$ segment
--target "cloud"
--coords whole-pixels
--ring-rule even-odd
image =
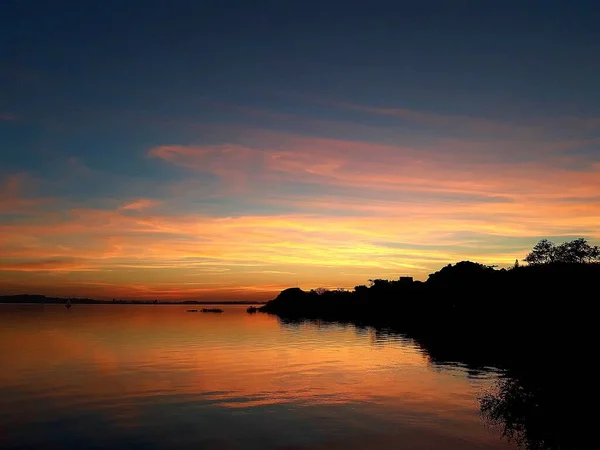
[[[75,157],[66,162],[70,172],[77,172],[77,182],[99,179],[92,195],[70,196],[74,182],[65,178],[65,197],[43,198],[48,180],[37,180],[25,174],[8,175],[0,183],[0,279],[3,292],[30,290],[49,294],[144,298],[267,299],[288,285],[350,287],[372,278],[412,275],[422,279],[447,263],[469,258],[488,264],[509,265],[523,256],[538,237],[576,235],[598,242],[600,167],[594,150],[598,143],[594,137],[577,135],[553,141],[528,132],[508,137],[461,139],[439,135],[422,142],[398,139],[375,141],[314,136],[264,130],[228,129],[225,137],[192,145],[159,145],[148,149],[145,164],[162,173],[167,165],[174,178],[158,184],[136,179],[106,189],[106,179]],[[422,120],[443,127],[453,122],[400,112],[411,120]],[[474,124],[487,132],[497,129],[485,123]]]
[[[470,136],[484,136],[488,138],[494,136],[506,136],[517,137],[521,139],[541,137],[562,133],[568,135],[575,133],[593,133],[600,130],[600,116],[585,116],[569,115],[522,118],[518,123],[497,118],[478,117],[473,115],[465,115],[453,113],[442,113],[420,109],[409,108],[400,106],[377,106],[307,94],[279,93],[286,97],[290,97],[296,101],[312,103],[338,111],[342,110],[367,114],[373,116],[383,116],[396,119],[401,122],[425,126],[439,131],[456,132]],[[260,114],[261,110],[255,111],[250,108],[247,113],[253,115]],[[239,106],[238,111],[242,112],[246,109]],[[268,113],[263,111],[263,115]]]
[[[94,171],[89,168],[81,158],[72,156],[67,159],[67,164],[66,164],[69,175],[74,176],[85,178],[89,178],[94,176]]]
[[[0,113],[0,121],[14,121],[18,120],[19,116],[13,113]]]
[[[433,113],[404,108],[393,108],[379,107],[349,103],[350,102],[336,102],[334,104],[342,108],[391,117],[438,128],[465,131],[472,133],[489,135],[494,134],[508,133],[515,135],[526,136],[539,133],[539,128],[525,125],[517,125],[505,123],[499,121],[476,117]]]
[[[487,196],[491,198],[504,197],[515,199],[534,196],[538,198],[583,197],[593,195],[600,191],[600,164],[582,157],[553,154],[557,146],[549,148],[544,161],[502,161],[502,154],[490,159],[477,154],[477,148],[486,149],[485,145],[471,145],[461,151],[461,142],[444,142],[427,150],[411,147],[268,133],[262,136],[250,138],[248,145],[164,146],[151,149],[148,154],[171,163],[218,176],[225,181],[238,184],[242,181],[246,189],[255,189],[267,183],[284,186],[292,181],[328,187],[332,186],[396,192],[406,194],[432,192]],[[568,170],[569,165],[578,166],[578,170]]]
[[[35,213],[37,208],[50,203],[51,199],[47,198],[35,197],[27,194],[37,182],[34,178],[25,173],[17,173],[6,176],[0,183],[0,214],[22,214]]]
[[[118,209],[125,211],[139,211],[155,207],[161,203],[160,201],[152,199],[137,199],[139,200],[132,201],[124,204]]]
[[[35,272],[43,272],[47,271],[51,272],[58,271],[72,272],[77,271],[85,271],[92,270],[84,260],[79,260],[76,258],[49,258],[47,259],[19,260],[12,261],[10,260],[0,260],[0,271],[12,271]]]
[[[388,201],[355,203],[349,197],[309,197],[283,197],[299,212],[286,214],[254,215],[249,213],[228,217],[215,217],[187,211],[166,215],[152,209],[140,208],[134,215],[121,207],[113,210],[86,208],[68,209],[60,213],[40,213],[33,219],[0,225],[0,281],[28,280],[31,286],[44,286],[52,292],[50,278],[81,293],[97,293],[105,289],[104,296],[131,295],[148,298],[210,298],[211,293],[232,293],[242,285],[245,295],[255,298],[268,298],[275,292],[266,286],[286,286],[298,282],[307,287],[326,285],[350,287],[374,276],[396,277],[401,274],[411,274],[421,278],[449,262],[471,258],[486,263],[507,265],[522,257],[538,236],[581,234],[596,240],[600,238],[596,225],[600,220],[600,205],[590,205],[583,201],[557,205],[551,197],[542,202],[449,202]],[[475,244],[471,236],[481,236]],[[336,208],[341,214],[331,214]]]

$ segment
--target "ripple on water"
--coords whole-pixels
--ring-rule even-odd
[[[69,311],[59,306],[0,312],[0,418],[3,424],[3,444],[41,449],[46,441],[64,448],[78,448],[76,443],[95,442],[99,448],[114,448],[124,444],[143,448],[195,448],[208,444],[228,448],[377,448],[510,448],[480,422],[476,393],[492,384],[498,375],[492,369],[475,372],[460,364],[432,364],[427,355],[413,341],[391,331],[323,323],[282,324],[274,317],[261,314],[247,315],[244,307],[224,307],[223,315],[189,314],[179,306],[75,306]]]

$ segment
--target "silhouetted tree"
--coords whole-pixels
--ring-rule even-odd
[[[557,260],[561,262],[570,263],[581,263],[592,262],[598,259],[600,255],[600,249],[596,246],[590,246],[585,238],[579,238],[572,241],[561,244],[556,249]]]
[[[557,246],[553,243],[545,239],[540,240],[534,247],[530,253],[523,259],[531,265],[547,264],[555,262],[568,263],[590,263],[600,259],[600,248],[597,246],[591,246],[585,238],[579,238],[572,241],[563,243]]]
[[[373,288],[383,288],[389,285],[390,284],[390,280],[380,279],[369,279],[370,287]]]
[[[438,286],[465,285],[477,284],[488,280],[488,276],[494,273],[494,266],[490,266],[469,261],[462,261],[453,265],[449,264],[437,272],[430,274],[427,281],[427,285]]]
[[[542,239],[534,246],[532,250],[524,259],[527,263],[534,265],[539,264],[545,264],[554,262],[556,258],[556,248],[555,244],[550,241],[546,239]]]
[[[369,289],[366,285],[358,285],[354,287],[354,292],[359,295],[363,295],[368,293]]]

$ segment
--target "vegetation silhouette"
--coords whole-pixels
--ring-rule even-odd
[[[305,321],[352,323],[360,327],[371,326],[378,330],[390,330],[412,340],[423,349],[434,364],[462,363],[475,373],[490,367],[498,368],[504,375],[496,387],[481,398],[481,410],[484,417],[491,422],[501,424],[505,435],[529,450],[581,448],[591,427],[582,427],[586,401],[590,384],[584,381],[585,375],[578,368],[592,356],[592,334],[597,323],[594,301],[597,296],[600,277],[600,252],[581,238],[558,245],[545,240],[540,241],[524,259],[527,265],[516,263],[511,269],[502,269],[468,261],[451,264],[430,275],[426,281],[370,279],[370,286],[356,286],[353,291],[334,290],[304,291],[298,288],[287,289],[258,310],[278,315],[285,324],[293,324]]]
[[[543,365],[532,364],[509,368],[494,388],[480,397],[480,401],[482,416],[489,422],[500,425],[505,436],[527,450],[571,450],[589,448],[591,442],[595,442],[594,415],[590,413],[595,407],[590,395],[595,381],[588,368],[581,370],[581,366],[590,358],[592,344],[589,340],[587,359],[576,361],[574,357],[564,358],[562,354]]]
[[[545,264],[558,262],[565,263],[590,263],[598,260],[600,256],[600,248],[597,246],[590,246],[585,238],[579,238],[572,241],[557,245],[545,239],[540,240],[534,247],[531,253],[526,256],[524,260],[531,264]]]

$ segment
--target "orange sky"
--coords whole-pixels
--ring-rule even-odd
[[[581,171],[526,162],[519,164],[488,163],[469,156],[463,160],[421,159],[411,148],[337,140],[315,139],[267,132],[251,134],[265,147],[221,146],[172,146],[148,148],[147,157],[158,164],[186,166],[187,178],[165,185],[152,197],[128,197],[77,203],[61,197],[41,195],[44,181],[23,173],[6,176],[0,188],[0,207],[5,220],[0,221],[0,246],[2,250],[0,277],[2,293],[26,292],[70,296],[176,299],[271,299],[280,289],[297,284],[306,289],[322,286],[350,288],[371,278],[413,275],[420,280],[447,263],[466,259],[505,266],[522,257],[537,239],[548,236],[561,240],[577,234],[597,241],[600,203],[591,201],[600,190],[600,166],[592,165]],[[72,160],[72,186],[98,175]],[[235,213],[222,214],[194,200],[232,203]],[[195,174],[208,171],[218,177],[218,184],[207,189]],[[292,183],[318,187],[317,193],[293,192]]]
[[[374,120],[392,120],[387,125],[309,117],[225,104],[208,104],[215,111],[231,111],[245,120],[240,123],[161,122],[159,145],[137,145],[138,150],[123,149],[107,169],[103,154],[82,153],[50,160],[33,160],[31,164],[49,166],[44,172],[34,167],[0,174],[0,294],[30,293],[98,298],[236,300],[269,300],[287,286],[349,288],[373,278],[393,278],[409,275],[422,280],[445,265],[465,259],[505,267],[524,257],[537,240],[545,237],[558,242],[582,236],[597,244],[600,238],[600,165],[591,149],[598,147],[600,119],[564,116],[528,119],[517,125],[509,121],[395,108],[385,108],[308,98],[318,106],[365,114]],[[9,127],[26,126],[19,117],[3,123]],[[415,128],[405,135],[397,131],[408,124]],[[250,123],[258,118],[264,121],[260,126]]]

